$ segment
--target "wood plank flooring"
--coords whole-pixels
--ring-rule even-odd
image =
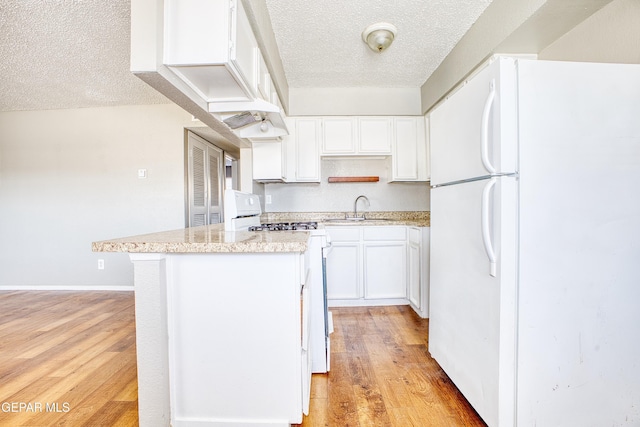
[[[134,310],[134,295],[129,292],[76,292],[27,291],[23,292],[0,292],[0,426],[20,427],[63,426],[107,426],[126,427],[138,425]],[[304,418],[303,427],[434,426],[486,426],[427,352],[428,320],[421,319],[407,306],[386,307],[333,308],[335,331],[332,337],[332,368],[329,374],[313,374],[310,416]]]
[[[438,365],[430,356],[427,349],[428,331],[428,320],[419,318],[409,306],[332,308],[335,332],[331,335],[331,371],[327,374],[313,374],[310,413],[300,426],[307,427],[333,426],[348,427],[390,426],[397,427],[450,427],[461,426],[480,427],[486,425]]]
[[[134,307],[134,298],[131,292],[26,292],[0,292],[0,426],[27,426],[31,427],[50,426],[138,426]]]

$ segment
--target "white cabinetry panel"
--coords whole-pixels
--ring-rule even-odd
[[[308,406],[310,387],[309,353],[311,342],[304,339],[308,331],[307,299],[309,282],[302,287],[300,279],[305,268],[302,257],[296,253],[265,254],[176,254],[169,257],[167,270],[167,332],[168,373],[170,389],[171,425],[178,426],[192,425],[195,418],[202,425],[228,425],[230,420],[243,420],[242,425],[279,425],[300,423]],[[215,286],[222,281],[237,286]]]
[[[392,181],[429,181],[428,141],[426,129],[427,119],[422,116],[408,116],[406,117],[395,117],[393,125],[392,170]]]
[[[236,13],[236,40],[234,45],[232,45],[231,54],[232,63],[237,67],[239,73],[243,76],[246,83],[252,93],[257,95],[258,91],[258,80],[259,60],[262,60],[258,45],[248,19],[240,1],[238,0],[236,8],[231,9]]]
[[[292,130],[292,134],[278,139],[264,139],[252,140],[253,166],[253,179],[262,182],[320,182],[320,157],[319,153],[320,147],[321,128],[319,119],[296,118],[298,119],[287,118],[286,122],[288,128]]]
[[[326,227],[331,239],[331,248],[327,256],[327,295],[328,299],[358,299],[362,297],[361,274],[361,231],[359,227]]]
[[[392,117],[358,117],[359,142],[358,149],[359,154],[386,155],[391,154],[391,143],[392,121]]]
[[[296,181],[301,182],[319,182],[320,178],[320,158],[321,120],[317,118],[295,118],[296,164]]]
[[[406,226],[359,226],[355,227],[335,226],[326,228],[332,242],[332,246],[327,258],[327,275],[328,297],[330,305],[362,305],[407,304],[407,295]]]
[[[364,245],[364,267],[365,299],[402,298],[406,298],[407,294],[406,283],[406,272],[407,268],[406,259],[406,245],[405,241],[389,241],[385,242],[366,242]]]
[[[348,116],[350,117],[322,117],[324,132],[322,147],[322,155],[329,156],[382,156],[391,154],[392,128],[392,117]]]
[[[262,182],[286,182],[288,178],[288,166],[287,145],[288,141],[282,140],[262,140],[262,141],[252,141],[252,151],[253,159],[252,163],[253,171],[253,179]]]
[[[324,133],[322,147],[322,154],[348,155],[356,153],[357,129],[357,125],[355,117],[323,117]]]
[[[164,24],[165,38],[164,63],[207,102],[250,101],[255,97],[257,90],[258,53],[259,49],[241,2],[231,2],[227,0],[206,1],[202,0],[167,0],[165,4],[166,20]]]
[[[358,241],[352,242],[337,242],[333,241],[327,264],[327,295],[328,299],[358,299],[362,297],[361,286],[361,276],[360,267],[361,263],[360,244]]]

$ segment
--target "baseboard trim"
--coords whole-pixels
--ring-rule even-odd
[[[405,305],[409,305],[409,300],[404,298],[392,298],[388,299],[328,299],[328,307],[351,307],[374,306],[382,306]]]
[[[80,292],[89,291],[104,291],[127,292],[134,291],[134,285],[128,286],[123,285],[119,286],[90,286],[88,285],[84,286],[62,285],[17,285],[13,286],[9,285],[0,285],[0,291],[76,291]]]

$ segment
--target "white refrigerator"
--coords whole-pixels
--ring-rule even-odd
[[[640,65],[553,62],[496,57],[431,112],[431,243],[429,352],[490,427],[524,426],[640,426]]]

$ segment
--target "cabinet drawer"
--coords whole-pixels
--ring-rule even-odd
[[[326,227],[326,231],[327,231],[330,237],[332,242],[347,241],[360,241],[360,227],[346,227],[340,226],[338,227]]]
[[[402,240],[406,240],[406,227],[402,226],[369,226],[364,228],[364,241]]]

